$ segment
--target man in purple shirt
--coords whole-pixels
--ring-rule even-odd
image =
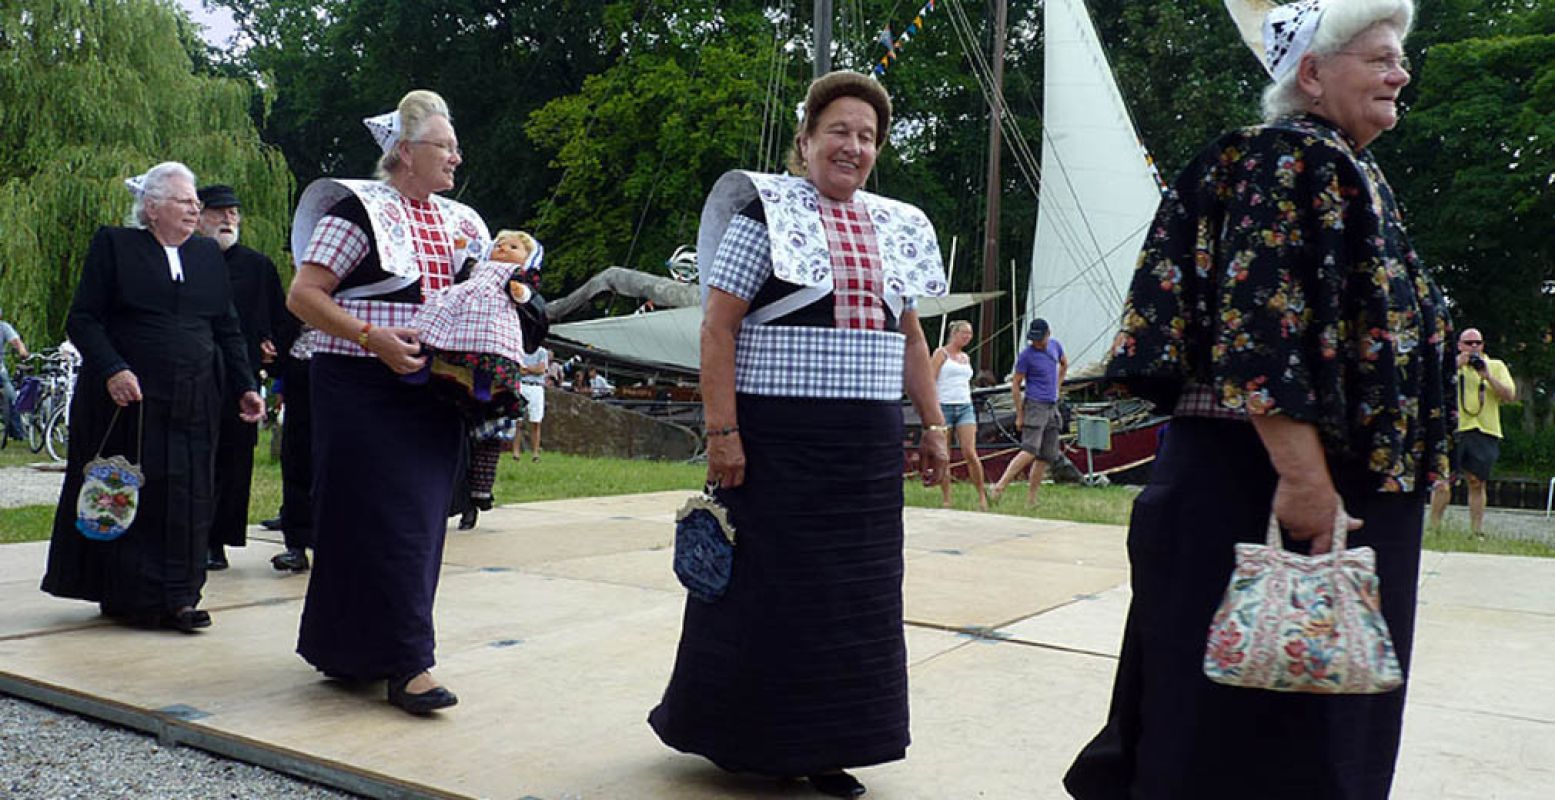
[[[1051,337],[1048,321],[1039,318],[1032,322],[1028,330],[1029,347],[1021,350],[1010,380],[1016,412],[1016,426],[1023,433],[1019,451],[1009,464],[992,491],[992,499],[996,502],[1001,498],[1009,483],[1030,465],[1027,507],[1035,507],[1038,490],[1049,466],[1062,457],[1059,445],[1062,427],[1057,405],[1059,390],[1067,373],[1068,363],[1061,343]]]

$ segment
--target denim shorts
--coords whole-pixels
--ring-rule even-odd
[[[974,406],[970,403],[946,404],[941,402],[940,406],[946,425],[953,429],[961,425],[976,425],[977,421]]]

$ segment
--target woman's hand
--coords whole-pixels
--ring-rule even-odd
[[[1300,541],[1311,540],[1311,553],[1318,556],[1331,550],[1335,515],[1342,512],[1341,498],[1324,474],[1321,479],[1301,478],[1294,479],[1281,477],[1278,481],[1274,497],[1273,510],[1276,518],[1293,539]],[[1364,521],[1346,516],[1346,531],[1353,531],[1361,528]]]
[[[240,398],[240,419],[247,423],[257,423],[265,417],[265,407],[262,399],[256,391],[247,391]]]
[[[125,369],[114,374],[107,379],[106,386],[109,395],[115,404],[121,407],[125,407],[134,402],[139,402],[144,398],[137,377],[132,371]]]
[[[943,430],[924,430],[920,440],[920,475],[924,486],[931,486],[939,484],[949,467],[947,432]]]
[[[416,372],[426,364],[426,356],[421,355],[420,331],[412,328],[388,327],[375,327],[368,332],[366,348],[396,373],[403,375]]]
[[[743,450],[743,445],[738,432],[710,437],[708,441],[708,458],[707,483],[721,488],[732,489],[743,484],[745,477],[745,456]]]

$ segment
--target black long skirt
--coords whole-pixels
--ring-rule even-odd
[[[101,383],[89,378],[80,383],[70,410],[71,435],[65,478],[56,511],[43,590],[55,596],[97,601],[105,615],[130,618],[149,618],[198,604],[206,578],[205,563],[209,529],[214,509],[213,465],[221,400],[214,376],[207,372],[187,374],[167,383],[175,388],[171,397],[148,395],[143,402],[124,408],[113,424],[114,407]],[[137,462],[145,477],[135,521],[120,538],[107,542],[87,540],[75,527],[78,497],[83,483],[82,469],[97,453],[100,445],[105,456],[122,455]]]
[[[321,354],[312,359],[314,563],[302,616],[297,653],[328,676],[361,682],[428,670],[435,662],[432,612],[445,536],[445,520],[463,427],[455,411],[425,387],[404,383],[378,360]]]
[[[1406,688],[1378,695],[1328,696],[1282,693],[1222,686],[1201,675],[1206,633],[1233,569],[1235,542],[1262,542],[1277,477],[1251,424],[1181,417],[1172,422],[1149,485],[1135,502],[1128,538],[1133,592],[1108,721],[1099,735],[1082,750],[1065,778],[1065,787],[1079,800],[1162,798],[1292,800],[1381,800],[1388,796],[1399,744]],[[1369,546],[1376,550],[1383,611],[1407,676],[1413,637],[1423,509],[1422,493],[1383,494],[1367,490],[1365,479],[1336,480],[1348,513],[1364,520],[1364,527],[1348,535],[1350,547]]]
[[[311,398],[310,361],[288,358],[285,367],[285,411],[281,450],[282,497],[281,522],[286,547],[293,550],[313,546],[312,526],[313,522],[312,484],[313,478],[312,449],[313,430]]]
[[[649,723],[667,746],[706,757],[725,769],[791,777],[902,759],[909,742],[906,655],[902,614],[903,566],[901,412],[896,403],[798,400],[740,395],[737,400],[739,426],[748,464],[744,486],[719,493],[738,531],[735,559],[729,591],[716,603],[687,599],[675,667],[662,701],[649,715]]]

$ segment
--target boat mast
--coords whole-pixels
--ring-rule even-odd
[[[832,0],[814,0],[814,77],[818,78],[831,71],[831,61],[830,50],[832,42],[833,20],[833,7]]]
[[[986,187],[987,191],[984,247],[983,292],[997,292],[999,279],[999,245],[1001,185],[1000,162],[1002,147],[1002,119],[1004,112],[1002,91],[1007,13],[1007,0],[996,0],[992,68],[993,72],[990,102],[990,122]],[[982,303],[980,319],[986,336],[991,336],[997,329],[995,301],[990,298]],[[979,348],[979,365],[981,369],[994,371],[994,346]]]

